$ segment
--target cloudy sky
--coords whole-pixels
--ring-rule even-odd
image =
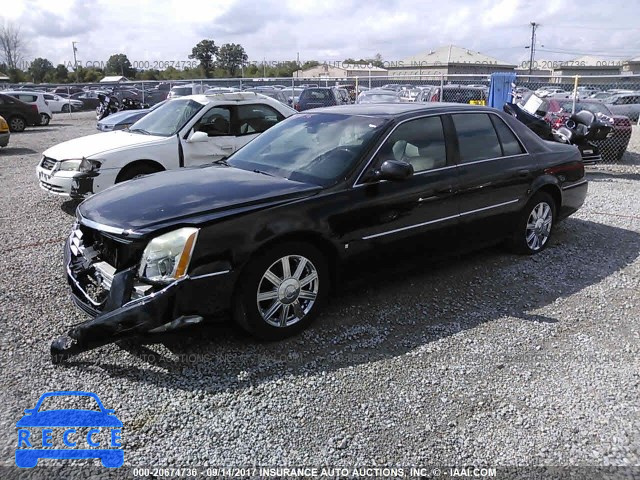
[[[452,44],[478,51],[505,61],[520,63],[529,57],[530,21],[541,23],[537,37],[537,59],[571,59],[588,53],[614,61],[640,56],[640,38],[638,26],[640,15],[640,0],[610,0],[606,2],[553,0],[293,0],[213,0],[198,2],[183,0],[58,0],[54,2],[42,0],[22,0],[17,2],[5,1],[0,14],[20,25],[27,46],[26,59],[45,57],[55,64],[73,62],[72,40],[78,42],[78,59],[84,62],[106,60],[112,53],[125,53],[131,61],[171,61],[186,60],[193,46],[203,38],[213,39],[218,44],[241,43],[252,61],[273,61],[295,59],[298,52],[301,60],[331,61],[372,56],[379,52],[385,60],[395,61],[444,45]]]

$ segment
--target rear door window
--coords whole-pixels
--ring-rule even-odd
[[[482,113],[469,113],[467,114],[456,114],[452,115],[453,122],[457,133],[459,146],[460,163],[468,163],[488,159],[496,158],[502,156],[502,148],[495,129],[488,114]]]
[[[523,154],[524,151],[522,146],[515,135],[510,128],[506,125],[504,121],[495,115],[490,116],[496,130],[502,147],[502,152],[503,156],[510,156]]]

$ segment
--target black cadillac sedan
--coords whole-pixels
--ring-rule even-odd
[[[208,166],[159,173],[119,184],[81,203],[77,210],[77,219],[65,247],[65,268],[75,303],[94,318],[78,325],[52,343],[53,361],[127,337],[175,328],[223,311],[231,311],[234,319],[245,329],[262,339],[279,339],[300,331],[316,317],[326,300],[340,265],[351,257],[395,253],[403,241],[420,245],[457,238],[471,244],[483,238],[506,239],[517,252],[535,255],[547,246],[555,223],[576,211],[583,204],[588,188],[579,151],[574,146],[545,142],[512,117],[491,108],[456,104],[422,104],[351,105],[316,109],[295,115],[272,128],[226,159]]]

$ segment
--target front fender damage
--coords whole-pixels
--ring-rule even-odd
[[[120,307],[114,309],[114,305],[122,305],[121,300],[131,283],[133,272],[122,272],[123,275],[114,277],[113,285],[108,299],[105,305],[106,312],[99,315],[94,318],[76,325],[65,334],[52,342],[50,350],[53,363],[58,363],[78,354],[113,342],[146,334],[154,329],[170,323],[180,316],[177,299],[185,286],[186,281],[177,281],[156,292],[129,302]],[[90,307],[74,292],[74,300],[84,311],[91,311]]]

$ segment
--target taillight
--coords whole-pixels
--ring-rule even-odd
[[[37,113],[39,113],[37,105],[31,104],[30,105],[31,109],[35,111]]]
[[[437,94],[433,94],[430,101],[433,102],[437,102],[438,100],[438,96]]]
[[[294,105],[294,109],[297,111],[300,111],[300,107],[299,103],[295,103]]]

